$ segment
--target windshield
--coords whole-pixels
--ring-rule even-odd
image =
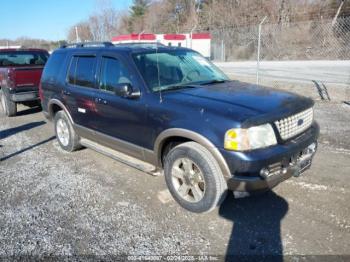
[[[184,50],[168,50],[166,51],[162,50],[158,52],[152,49],[152,52],[134,54],[134,60],[139,71],[150,89],[155,92],[156,91],[184,87],[190,85],[214,82],[226,81],[230,79],[208,60],[196,52]]]
[[[43,52],[39,52],[19,51],[11,51],[7,52],[0,52],[0,66],[16,66],[37,65],[45,65],[46,62],[48,58],[48,54]]]

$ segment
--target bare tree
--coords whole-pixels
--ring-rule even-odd
[[[110,0],[97,0],[95,12],[89,16],[87,20],[73,26],[68,33],[68,40],[75,40],[74,26],[78,26],[79,35],[82,41],[91,40],[101,41],[110,40],[114,35],[126,33],[146,31],[157,33],[179,33],[188,32],[195,27],[197,31],[224,30],[228,28],[233,28],[258,24],[263,17],[267,16],[269,23],[282,25],[302,21],[333,18],[342,0],[231,0],[135,0],[129,11],[116,10],[111,4]],[[347,0],[343,7],[339,16],[343,16],[350,15],[350,0]],[[227,39],[233,35],[226,35]]]
[[[110,41],[112,37],[120,33],[120,26],[124,18],[125,20],[125,12],[117,10],[111,5],[110,1],[104,0],[100,0],[96,2],[96,9],[94,13],[88,17],[88,19],[77,24],[71,27],[68,32],[68,41],[75,41],[75,27],[77,27],[80,40],[83,41]]]
[[[81,22],[75,25],[70,28],[68,33],[67,40],[70,42],[75,42],[76,40],[76,33],[77,33],[80,41],[91,41],[93,37],[91,32],[89,23],[85,22]],[[77,30],[77,32],[75,31]]]

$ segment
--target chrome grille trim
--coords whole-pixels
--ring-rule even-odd
[[[301,112],[286,118],[284,118],[274,122],[278,130],[280,135],[283,140],[286,140],[295,136],[301,133],[307,129],[312,125],[313,119],[313,108],[308,109]],[[302,119],[302,123],[300,123],[301,121]]]

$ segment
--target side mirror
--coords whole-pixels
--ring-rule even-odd
[[[119,84],[118,83],[115,87],[114,85],[114,93],[118,96],[125,98],[136,98],[140,96],[140,92],[138,91],[134,91],[132,85],[129,83],[123,83]]]

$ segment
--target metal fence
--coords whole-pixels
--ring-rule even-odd
[[[278,88],[285,88],[311,96],[316,99],[329,100],[350,100],[350,17],[346,18],[339,18],[335,23],[331,20],[306,21],[297,23],[269,24],[268,20],[262,24],[259,31],[259,25],[244,27],[234,27],[212,30],[212,47],[211,58],[226,72],[233,77],[246,81],[257,83]],[[260,38],[260,50],[259,47],[259,36]]]

